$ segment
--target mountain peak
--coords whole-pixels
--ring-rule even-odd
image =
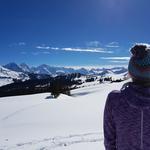
[[[3,66],[4,67],[13,71],[20,72],[22,72],[22,70],[16,63],[12,62],[10,63],[9,63]]]
[[[20,67],[23,71],[24,72],[31,72],[31,70],[29,66],[25,63],[21,63],[20,66]]]

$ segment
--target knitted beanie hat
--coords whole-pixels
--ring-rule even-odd
[[[130,59],[128,67],[128,71],[132,79],[144,82],[150,82],[150,45],[146,44],[136,44],[136,45],[132,47],[130,51],[131,51],[132,55]]]

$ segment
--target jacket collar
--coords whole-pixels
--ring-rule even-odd
[[[130,83],[126,83],[123,87],[122,89],[123,93],[127,96],[125,96],[127,101],[130,105],[130,106],[141,109],[145,109],[150,108],[150,87],[143,87],[140,85],[135,84],[132,82],[128,82]]]

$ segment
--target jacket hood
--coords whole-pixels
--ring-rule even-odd
[[[148,108],[150,108],[150,87],[143,87],[140,85],[134,84],[134,82],[128,82],[130,83],[126,83],[125,86],[124,84],[121,91],[125,94],[126,99],[130,106],[142,109],[143,107],[143,109]]]

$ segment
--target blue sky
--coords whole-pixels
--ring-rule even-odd
[[[24,62],[32,66],[34,65],[45,64],[63,66],[92,66],[115,65],[126,65],[128,62],[130,54],[129,49],[135,42],[149,43],[150,27],[150,14],[149,12],[150,0],[0,0],[0,53],[1,51],[0,60],[1,65],[11,62],[19,63]]]

